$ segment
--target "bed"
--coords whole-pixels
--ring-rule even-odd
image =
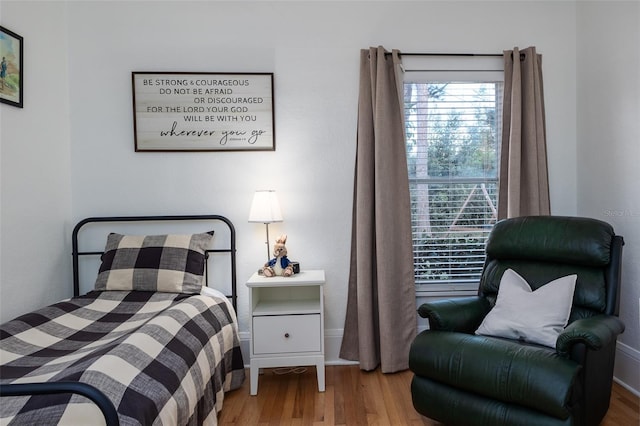
[[[0,424],[147,425],[215,425],[226,391],[239,388],[244,379],[244,364],[240,348],[236,316],[235,229],[226,217],[215,215],[191,215],[187,216],[137,216],[88,218],[78,223],[72,233],[73,281],[74,297],[21,316],[0,326]],[[144,234],[108,232],[104,250],[79,250],[81,234],[102,227],[118,226],[122,224],[152,223],[170,227],[187,222],[205,226],[206,231],[189,233]],[[85,257],[98,258],[99,266],[93,289],[80,296],[80,267]],[[220,291],[210,287],[211,268],[222,268],[228,271]],[[226,234],[222,247],[214,245],[220,226]]]

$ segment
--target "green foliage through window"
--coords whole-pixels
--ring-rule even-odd
[[[499,128],[501,82],[449,82],[445,83],[408,83],[404,84],[407,157],[412,201],[412,223],[416,284],[477,282],[484,262],[484,249],[486,238],[496,220]]]

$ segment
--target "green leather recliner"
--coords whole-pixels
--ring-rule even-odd
[[[620,276],[623,238],[616,236],[610,224],[594,219],[571,217],[537,216],[508,219],[496,223],[487,241],[486,258],[477,296],[437,301],[420,305],[418,313],[429,320],[430,329],[419,333],[410,348],[409,367],[414,373],[411,390],[414,407],[419,413],[448,425],[536,425],[599,425],[609,408],[617,336],[624,331],[624,325],[618,318]],[[484,317],[494,306],[502,275],[509,267],[525,278],[534,290],[556,278],[572,274],[577,276],[569,323],[557,340],[555,348],[520,341],[474,334]]]

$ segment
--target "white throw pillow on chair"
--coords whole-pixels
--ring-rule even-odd
[[[511,269],[507,269],[502,276],[495,306],[486,316],[475,334],[516,339],[551,347],[555,347],[557,338],[567,324],[571,310],[573,297],[577,275],[570,275],[556,279],[533,291],[525,279]]]

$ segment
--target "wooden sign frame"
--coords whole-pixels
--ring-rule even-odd
[[[183,72],[132,72],[135,152],[231,151],[275,151],[275,131],[273,73],[205,73]]]

